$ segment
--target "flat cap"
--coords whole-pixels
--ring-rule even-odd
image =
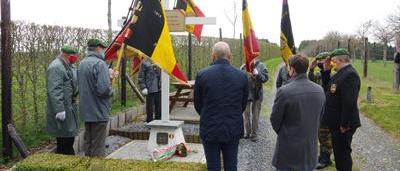
[[[95,38],[92,38],[88,40],[87,45],[89,47],[95,47],[100,46],[104,48],[108,47],[107,46],[106,44],[99,39]]]
[[[323,52],[319,53],[316,57],[317,60],[324,59],[330,56],[332,54],[329,52]]]
[[[62,52],[65,53],[70,54],[74,54],[78,53],[78,49],[72,46],[66,45],[64,45],[61,49]]]
[[[349,57],[350,57],[350,53],[345,49],[343,48],[340,48],[333,50],[330,55],[330,57],[345,55]]]

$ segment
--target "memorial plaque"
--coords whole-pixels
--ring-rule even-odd
[[[186,31],[185,18],[184,12],[181,10],[175,9],[177,10],[166,10],[166,14],[169,30],[171,32],[184,32]]]
[[[159,132],[158,134],[157,132],[156,139],[156,143],[159,145],[167,145],[168,143],[168,133],[163,132]]]

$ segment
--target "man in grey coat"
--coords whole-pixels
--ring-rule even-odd
[[[286,66],[287,65],[282,65],[280,69],[279,70],[276,82],[276,87],[277,89],[286,84],[290,78],[289,79],[288,72]]]
[[[98,156],[100,157],[104,155],[105,147],[105,140],[107,133],[106,131],[109,118],[111,105],[109,100],[113,95],[113,90],[111,80],[117,76],[113,70],[109,71],[108,66],[104,60],[104,49],[106,46],[103,42],[98,39],[90,39],[87,44],[88,46],[88,56],[81,61],[79,68],[78,75],[80,94],[80,114],[81,118],[85,123],[85,132],[84,136],[85,148],[85,156]]]
[[[259,117],[261,109],[261,104],[263,100],[263,86],[262,84],[268,81],[268,72],[266,66],[257,59],[253,61],[254,65],[254,69],[252,73],[247,74],[249,82],[249,93],[247,105],[244,114],[244,120],[245,132],[244,139],[251,138],[251,141],[255,142],[258,140],[257,135],[259,121]],[[246,70],[245,64],[241,65],[241,70]]]
[[[318,151],[318,130],[321,116],[323,112],[325,100],[325,96],[322,87],[314,83],[307,79],[306,73],[308,69],[309,62],[307,58],[299,55],[296,55],[289,58],[289,67],[290,65],[289,75],[291,78],[287,84],[278,89],[270,118],[271,124],[274,130],[277,134],[277,141],[274,155],[272,163],[278,170],[282,170],[289,171],[293,170],[310,171],[316,168]]]
[[[147,123],[151,122],[154,118],[153,110],[154,112],[155,110],[155,119],[160,121],[161,117],[161,80],[160,82],[161,74],[161,69],[156,65],[151,63],[150,59],[145,59],[141,65],[139,72],[138,79],[139,85],[142,91],[142,94],[146,96],[146,115],[147,113],[146,121]]]
[[[75,47],[67,46],[63,46],[61,50],[62,53],[53,60],[49,65],[47,69],[46,80],[46,88],[47,92],[46,105],[46,117],[47,123],[46,128],[48,133],[56,138],[57,142],[57,146],[56,153],[62,154],[73,155],[75,154],[73,147],[75,136],[77,135],[79,127],[78,121],[76,100],[78,93],[78,87],[76,86],[77,80],[75,70],[73,70],[72,65],[77,59],[76,55],[78,51]]]

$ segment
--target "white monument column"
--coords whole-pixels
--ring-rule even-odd
[[[186,143],[185,140],[182,129],[183,121],[170,121],[169,118],[170,113],[169,112],[169,95],[170,77],[166,72],[162,71],[161,76],[161,120],[154,120],[146,125],[151,128],[150,133],[147,149],[150,153],[156,149],[162,149],[166,147],[170,147],[182,143]],[[188,17],[184,20],[186,24],[215,24],[216,22],[215,16],[211,18],[203,17]],[[165,9],[169,9],[169,0],[162,0]]]
[[[161,112],[161,120],[164,121],[169,121],[169,92],[170,78],[168,74],[164,71],[162,71],[161,76]]]

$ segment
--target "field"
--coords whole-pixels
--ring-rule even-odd
[[[374,121],[377,125],[381,127],[387,132],[391,135],[398,140],[400,140],[400,117],[399,113],[400,109],[400,92],[393,92],[392,88],[393,76],[393,62],[389,63],[385,68],[382,61],[369,61],[368,66],[368,76],[366,79],[362,79],[362,84],[360,92],[359,104],[361,112],[366,116]],[[373,102],[369,104],[366,100],[366,91],[368,86],[372,87]],[[353,64],[357,70],[362,78],[362,62],[358,60],[353,62]]]

